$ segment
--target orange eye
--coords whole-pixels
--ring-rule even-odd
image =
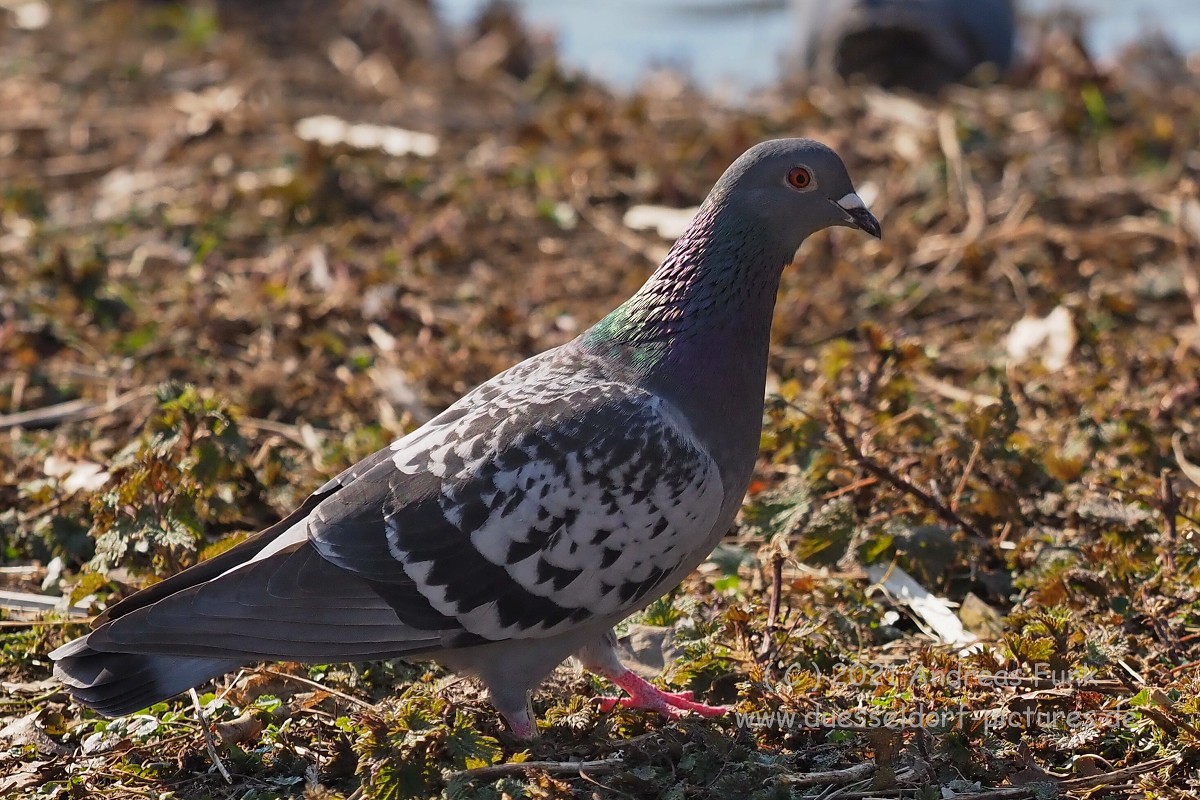
[[[788,183],[794,188],[801,190],[807,189],[812,184],[812,175],[809,169],[802,167],[795,167],[790,170],[787,176]]]

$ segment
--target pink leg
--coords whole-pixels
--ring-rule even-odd
[[[515,716],[513,717],[505,716],[505,720],[507,721],[513,737],[519,740],[531,740],[537,736],[537,730],[536,725],[530,717],[526,716]]]
[[[600,697],[601,710],[609,711],[617,706],[653,710],[658,712],[669,719],[678,719],[682,717],[681,711],[690,711],[707,718],[717,717],[728,713],[729,709],[721,706],[713,706],[694,701],[691,692],[671,693],[659,689],[626,668],[614,674],[601,673],[628,694],[628,698]]]
[[[523,697],[519,693],[501,694],[489,690],[491,700],[506,722],[513,737],[519,740],[530,740],[535,738],[538,734],[537,726],[533,716],[530,694],[526,692]]]

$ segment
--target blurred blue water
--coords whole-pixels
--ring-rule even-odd
[[[800,36],[790,0],[527,0],[516,0],[529,24],[555,32],[564,61],[619,86],[630,86],[651,67],[665,65],[681,67],[706,86],[750,86],[767,84],[779,75],[784,54]],[[1112,55],[1123,45],[1149,31],[1162,30],[1184,52],[1200,51],[1200,0],[1019,0],[1021,10],[1035,12],[1067,6],[1084,11],[1089,17],[1088,40],[1096,55]],[[456,25],[471,20],[483,0],[434,0],[446,18]]]

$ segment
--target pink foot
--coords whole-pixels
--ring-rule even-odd
[[[524,741],[534,739],[537,735],[537,727],[531,719],[507,719],[512,736],[516,739]]]
[[[608,697],[599,697],[601,710],[606,712],[618,707],[654,710],[671,720],[683,717],[682,711],[689,711],[707,718],[717,717],[728,713],[729,709],[721,706],[713,706],[694,701],[692,692],[688,691],[672,693],[661,690],[639,677],[631,671],[627,670],[615,676],[605,676],[630,696],[624,698]]]

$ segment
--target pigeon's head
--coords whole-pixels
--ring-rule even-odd
[[[882,235],[880,224],[856,192],[841,158],[833,150],[818,142],[805,139],[780,139],[761,143],[748,150],[731,165],[715,187],[714,196],[727,207],[758,219],[770,234],[788,240],[780,243],[793,251],[809,234],[833,226],[846,226],[860,229],[878,238]]]

